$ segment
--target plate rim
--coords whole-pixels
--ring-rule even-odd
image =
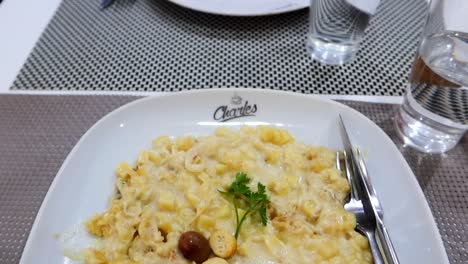
[[[157,94],[140,98],[124,104],[104,115],[89,128],[80,138],[69,153],[63,162],[50,185],[38,211],[36,215],[21,255],[19,264],[24,264],[25,259],[32,246],[32,240],[37,235],[38,224],[44,213],[45,208],[49,202],[51,196],[57,187],[59,179],[63,178],[63,171],[77,151],[79,147],[96,128],[107,119],[137,104],[144,103],[151,100],[158,100],[165,97],[171,97],[196,93],[215,93],[242,92],[265,93],[280,95],[285,95],[293,97],[303,98],[317,102],[328,103],[336,107],[340,110],[347,110],[353,112],[362,118],[369,125],[374,127],[385,141],[385,144],[389,144],[393,150],[398,153],[398,157],[399,161],[410,176],[412,182],[416,187],[417,191],[414,194],[425,204],[424,209],[425,213],[432,225],[431,232],[435,232],[435,239],[443,259],[445,263],[449,264],[448,255],[441,236],[440,231],[430,208],[429,204],[417,179],[412,170],[400,151],[386,133],[376,124],[366,116],[360,112],[342,103],[326,98],[321,97],[316,94],[307,94],[297,93],[290,91],[273,90],[250,88],[213,88],[211,89],[197,89]]]
[[[227,11],[218,11],[211,9],[202,8],[198,6],[192,6],[186,3],[188,1],[180,0],[166,0],[169,2],[191,10],[192,10],[209,14],[213,14],[217,15],[237,17],[247,17],[264,16],[268,16],[286,13],[301,10],[309,7],[309,0],[306,5],[306,3],[299,5],[293,5],[285,8],[275,9],[271,11],[263,12],[256,12],[246,13]]]

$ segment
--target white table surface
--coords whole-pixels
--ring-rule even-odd
[[[47,25],[61,1],[62,0],[4,0],[0,5],[0,92],[7,92],[15,78],[41,34]]]
[[[33,48],[62,0],[4,0],[0,5],[0,94],[10,93],[21,94],[41,94],[45,95],[56,94],[84,95],[87,94],[115,94],[136,95],[145,96],[159,94],[154,92],[97,92],[75,91],[10,91],[9,89]],[[395,96],[364,96],[342,95],[319,95],[324,98],[387,103],[401,103],[402,98]]]

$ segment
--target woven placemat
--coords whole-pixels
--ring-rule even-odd
[[[427,9],[426,0],[383,0],[376,15],[372,18],[357,58],[353,63],[343,66],[324,66],[311,60],[305,49],[309,13],[307,9],[280,15],[260,17],[229,17],[206,14],[183,8],[164,0],[116,0],[114,4],[105,10],[99,8],[100,0],[64,0],[24,65],[11,88],[16,90],[86,90],[137,91],[177,91],[191,89],[231,87],[246,87],[283,90],[305,93],[331,94],[376,95],[402,96],[406,84]]]
[[[0,247],[0,264],[18,263],[33,222],[48,188],[65,158],[72,148],[87,129],[103,116],[114,109],[139,97],[124,96],[51,96],[1,95],[0,100]],[[446,247],[451,263],[467,263],[468,257],[468,162],[468,134],[455,149],[446,155],[423,155],[397,144],[415,173],[428,200]],[[396,141],[391,121],[394,106],[389,105],[354,102],[343,102],[368,116]]]

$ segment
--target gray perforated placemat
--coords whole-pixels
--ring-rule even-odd
[[[49,187],[59,168],[69,152],[84,132],[106,113],[138,97],[118,96],[46,96],[2,95],[0,101],[0,264],[9,264],[18,262],[36,214]],[[451,263],[467,263],[468,257],[468,162],[468,134],[455,149],[446,155],[423,155],[406,148],[399,147],[414,171],[430,205],[444,241]],[[396,141],[390,118],[394,115],[392,105],[388,105],[353,102],[344,102],[370,118],[386,131]]]
[[[88,90],[139,91],[172,91],[219,87],[246,87],[287,90],[306,93],[371,95],[402,95],[413,58],[427,8],[426,0],[383,0],[378,12],[371,21],[359,54],[355,62],[342,67],[324,66],[311,60],[306,53],[305,44],[308,27],[308,9],[281,15],[245,18],[219,16],[200,13],[177,6],[165,0],[116,0],[112,6],[102,11],[99,7],[99,0],[64,0],[32,52],[11,88],[15,90]]]

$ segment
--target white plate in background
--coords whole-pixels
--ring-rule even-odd
[[[187,8],[202,12],[216,14],[234,16],[256,16],[278,14],[292,11],[308,7],[310,4],[310,0],[226,0],[169,0],[169,1]]]
[[[449,263],[440,236],[428,205],[415,177],[397,148],[383,131],[365,116],[354,110],[337,102],[321,99],[308,95],[257,89],[213,89],[164,94],[160,96],[141,99],[128,104],[110,113],[89,129],[73,149],[63,164],[54,180],[38,213],[23,253],[20,263],[24,264],[41,263],[76,263],[64,256],[63,245],[55,238],[55,234],[65,234],[69,237],[73,237],[82,223],[93,215],[106,209],[114,188],[114,169],[121,160],[132,162],[137,158],[138,151],[151,147],[151,140],[161,134],[177,135],[192,134],[198,135],[212,133],[217,126],[227,125],[235,128],[244,125],[268,124],[288,129],[299,140],[309,144],[323,145],[332,148],[342,148],[338,126],[338,114],[341,113],[345,118],[353,143],[366,151],[368,169],[378,196],[384,209],[384,220],[402,264],[412,264],[416,263],[435,264]],[[80,246],[85,246],[87,242],[75,241]],[[70,228],[76,229],[70,235]],[[85,240],[88,235],[84,231]]]

